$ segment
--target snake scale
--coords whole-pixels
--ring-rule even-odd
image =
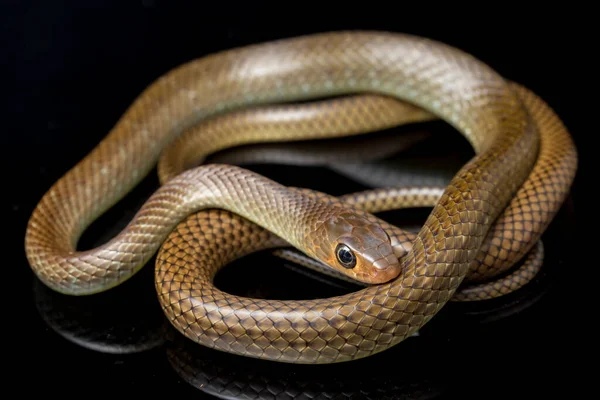
[[[509,82],[485,64],[461,50],[427,38],[390,32],[340,31],[289,38],[219,52],[185,63],[157,79],[137,98],[97,147],[51,187],[35,208],[28,224],[25,239],[26,255],[35,274],[50,288],[69,295],[88,295],[110,289],[131,277],[156,254],[155,282],[159,300],[168,319],[185,336],[208,347],[252,357],[292,363],[332,363],[363,358],[396,345],[429,321],[453,296],[466,277],[474,282],[506,270],[533,250],[568,193],[576,170],[577,152],[567,130],[548,106],[527,89]],[[210,164],[189,168],[161,154],[189,132],[204,128],[217,118],[230,118],[234,123],[260,106],[353,95],[354,108],[336,123],[326,113],[344,103],[338,99],[320,101],[315,124],[343,126],[343,133],[328,132],[329,136],[350,135],[385,125],[386,103],[402,107],[403,120],[441,119],[463,134],[476,153],[435,197],[430,215],[416,235],[391,225],[370,213],[378,205],[389,206],[386,191],[335,199],[328,195],[282,185],[247,169],[225,164]],[[211,284],[219,268],[252,252],[290,246],[337,273],[366,284],[364,289],[345,295],[321,299],[285,301],[246,298],[224,293]],[[77,250],[77,241],[90,224],[125,195],[158,164],[162,183],[121,233],[95,249]],[[315,138],[310,129],[300,138],[288,138],[283,130],[257,129],[235,136],[217,130],[204,140],[206,153],[245,143]],[[423,200],[423,194],[413,192],[412,202]],[[406,193],[396,196],[398,202],[411,196]]]

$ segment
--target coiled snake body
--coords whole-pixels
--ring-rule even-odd
[[[508,81],[470,55],[438,42],[408,35],[377,32],[334,32],[277,41],[221,52],[187,63],[158,79],[137,98],[104,140],[46,193],[30,217],[25,240],[27,258],[38,277],[48,286],[66,294],[85,295],[107,290],[134,275],[158,250],[155,287],[168,319],[184,335],[206,346],[248,356],[295,363],[331,363],[361,358],[381,351],[402,341],[430,320],[453,295],[466,276],[474,282],[506,270],[533,248],[564,200],[576,170],[576,151],[567,131],[550,109],[528,90]],[[352,195],[339,199],[307,190],[288,188],[250,171],[230,165],[214,164],[188,169],[176,138],[190,135],[198,139],[205,154],[243,143],[350,135],[377,127],[434,118],[442,119],[462,133],[477,153],[439,193],[397,190],[394,201],[431,202],[432,212],[417,235],[401,230],[370,214],[391,191]],[[223,293],[211,284],[215,273],[223,265],[252,251],[291,246],[341,274],[369,285],[364,289],[347,295],[324,299],[289,301],[250,299]],[[163,150],[170,145],[173,152],[167,152],[158,165],[162,184],[120,234],[95,250],[76,250],[77,240],[90,223],[121,198],[156,165]],[[301,130],[298,137],[276,129],[243,130],[248,116],[261,110],[241,110],[253,106],[355,94],[351,108],[340,99],[320,102],[314,125],[331,129]],[[238,126],[239,135],[208,128],[221,117]],[[351,110],[335,122],[327,110]]]

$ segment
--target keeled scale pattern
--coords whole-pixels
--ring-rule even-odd
[[[233,173],[224,172],[216,182],[205,177],[200,190],[184,179],[201,173],[199,169],[163,186],[122,234],[101,248],[77,253],[73,247],[80,232],[100,213],[118,199],[156,162],[160,150],[176,135],[206,117],[246,105],[363,91],[372,91],[397,97],[429,110],[456,127],[471,142],[478,155],[453,179],[415,240],[412,249],[403,260],[403,272],[396,281],[338,298],[298,302],[278,302],[231,298],[211,287],[208,278],[201,289],[192,285],[199,280],[185,273],[187,267],[212,272],[223,261],[241,254],[243,245],[217,221],[226,219],[221,213],[208,224],[199,214],[180,224],[159,257],[164,262],[157,266],[157,288],[166,313],[177,328],[203,343],[247,355],[293,362],[336,362],[367,356],[402,341],[430,319],[447,302],[465,276],[489,228],[530,171],[538,146],[538,138],[513,92],[497,74],[467,54],[435,42],[403,35],[362,32],[338,32],[269,43],[212,55],[183,66],[161,78],[139,97],[105,140],[91,155],[54,186],[31,217],[26,238],[27,257],[36,273],[48,285],[68,293],[79,294],[92,293],[119,284],[144,264],[177,222],[200,206],[204,188],[248,217],[263,221],[283,236],[291,228],[290,243],[302,236],[298,227],[313,222],[329,209],[321,204],[277,198],[284,190],[257,189],[256,180],[233,168]],[[209,225],[221,227],[209,237],[217,241],[199,257],[186,252],[202,246],[184,230],[188,223],[190,231],[210,231]],[[250,236],[250,246],[264,245],[258,235]],[[188,243],[187,250],[172,250],[177,242]]]

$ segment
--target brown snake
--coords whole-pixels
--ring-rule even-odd
[[[27,257],[37,276],[48,286],[66,294],[85,295],[107,290],[134,275],[159,249],[155,274],[158,297],[170,322],[186,336],[206,346],[248,356],[295,363],[329,363],[357,359],[385,350],[411,335],[433,317],[453,295],[466,276],[474,281],[512,266],[535,245],[566,197],[576,170],[577,155],[569,134],[551,110],[528,90],[507,81],[471,55],[438,42],[408,35],[376,32],[333,32],[271,42],[221,52],[187,63],[158,79],[137,98],[105,139],[88,156],[66,174],[45,194],[29,219],[25,241]],[[341,206],[353,198],[335,200],[325,195],[288,188],[242,168],[216,163],[171,175],[168,163],[158,166],[163,184],[147,201],[127,227],[113,239],[93,250],[76,250],[77,239],[92,222],[136,185],[158,162],[161,152],[180,134],[223,113],[266,104],[366,93],[383,95],[423,118],[440,118],[464,135],[476,153],[437,197],[429,217],[416,235],[395,227],[356,207]],[[341,273],[372,286],[347,295],[323,299],[288,301],[252,299],[223,293],[211,284],[217,270],[232,260],[258,250],[290,245]],[[216,132],[207,140],[207,153],[238,144],[291,138],[268,136],[269,129],[235,137]],[[382,122],[386,109],[378,105],[366,114],[348,113],[341,124],[351,135],[371,126],[364,118]],[[360,103],[374,96],[358,96],[353,99]],[[335,107],[338,102],[321,103]]]

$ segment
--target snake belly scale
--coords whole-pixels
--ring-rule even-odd
[[[158,295],[167,317],[184,335],[207,346],[248,356],[295,363],[330,363],[356,359],[380,352],[404,340],[426,323],[448,302],[471,269],[493,224],[512,200],[533,169],[541,146],[538,126],[515,90],[501,76],[471,55],[436,41],[404,34],[359,31],[324,33],[254,45],[213,54],[177,67],[157,80],[136,99],[105,139],[46,193],[30,217],[25,239],[26,253],[33,271],[49,287],[70,295],[87,295],[110,289],[132,276],[158,251],[156,277]],[[126,194],[156,165],[163,149],[183,132],[210,118],[250,106],[367,92],[387,96],[417,107],[454,126],[471,144],[477,155],[459,170],[440,196],[423,226],[406,247],[393,246],[393,237],[402,242],[402,233],[377,219],[288,188],[248,170],[228,165],[207,165],[182,172],[160,186],[121,233],[97,249],[76,250],[77,240],[89,224]],[[219,267],[251,251],[285,245],[292,246],[343,274],[374,285],[347,295],[324,299],[291,301],[248,299],[223,293],[210,284]],[[571,149],[552,173],[560,178],[543,194],[558,204],[571,183],[576,155]],[[537,179],[522,201],[545,210],[549,204],[536,196],[535,187],[546,183]],[[555,211],[529,213],[537,226],[544,227]],[[352,256],[351,266],[340,264],[339,245]],[[549,143],[551,157],[560,152]]]

